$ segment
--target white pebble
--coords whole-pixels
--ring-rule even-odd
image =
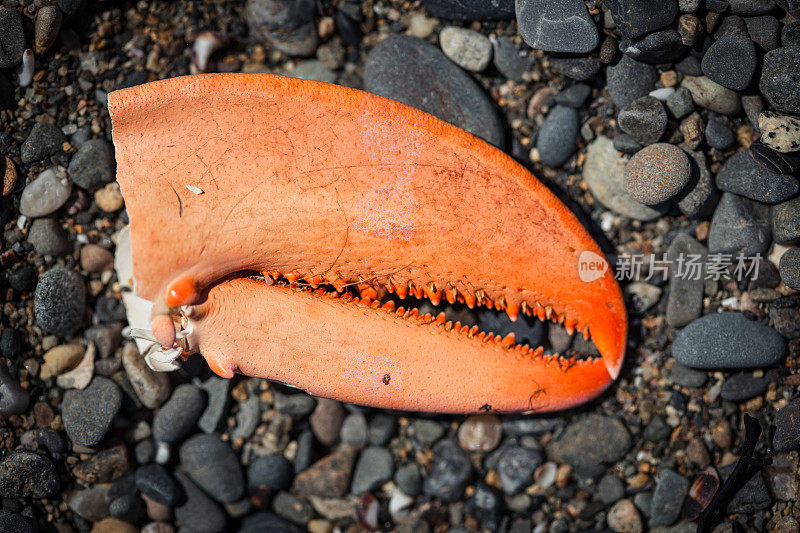
[[[21,195],[20,202],[20,213],[30,217],[41,217],[57,211],[67,200],[72,190],[72,184],[69,180],[64,169],[59,168],[57,173],[57,167],[52,167],[39,174],[37,178],[26,186]]]
[[[662,88],[656,89],[650,92],[649,95],[661,101],[666,101],[671,95],[675,93],[675,89],[671,87]]]
[[[170,453],[169,444],[162,442],[158,442],[156,451],[155,456],[155,462],[159,464],[164,464],[168,462],[170,458]]]

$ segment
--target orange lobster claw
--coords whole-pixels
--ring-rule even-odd
[[[113,92],[108,96],[120,183],[130,219],[135,289],[140,296],[156,302],[154,318],[181,305],[193,329],[188,341],[222,375],[235,371],[290,383],[318,396],[386,408],[443,412],[544,411],[568,408],[597,396],[618,376],[623,359],[628,324],[621,293],[597,246],[574,216],[533,176],[504,153],[460,129],[398,102],[344,87],[265,74],[212,74],[171,79]],[[590,334],[602,357],[581,360],[547,355],[504,338],[380,301],[388,293],[459,302],[542,317]],[[158,333],[170,343],[175,335]],[[358,297],[345,289],[358,286]]]

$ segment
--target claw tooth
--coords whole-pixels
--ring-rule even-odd
[[[461,325],[460,321],[456,321],[453,326],[453,328],[457,331],[459,331],[461,329]]]
[[[301,278],[301,274],[295,271],[296,272],[292,272],[285,274],[285,278],[291,283],[296,281]]]
[[[486,342],[487,338],[487,336],[485,332],[480,332],[478,335],[478,339],[482,341]]]
[[[575,330],[575,321],[572,319],[566,319],[564,323],[564,326],[569,335],[573,334]]]
[[[424,288],[424,293],[435,307],[440,304],[441,298],[441,293],[438,292],[433,282],[429,282]]]
[[[357,288],[362,296],[365,296],[371,299],[377,298],[377,291],[372,287],[366,284],[359,284]]]
[[[544,321],[546,317],[546,312],[544,308],[540,307],[538,307],[536,311],[537,318],[541,321]]]
[[[408,287],[406,284],[392,280],[393,287],[396,293],[400,298],[405,299],[408,294]]]
[[[543,347],[541,345],[534,350],[533,351],[533,355],[536,357],[540,357],[543,355],[544,351]]]
[[[476,325],[475,325],[470,328],[468,334],[470,338],[474,337],[478,332],[479,331],[479,327]]]
[[[402,306],[401,306],[397,308],[396,313],[399,315],[404,316],[406,311],[404,307]]]
[[[375,300],[371,303],[370,307],[374,309],[376,309],[380,307],[380,302],[379,300]]]
[[[395,302],[390,300],[383,304],[382,309],[384,309],[388,311],[393,311],[395,308]]]
[[[463,325],[460,330],[462,334],[463,333],[466,334],[469,330],[469,326],[465,325]]]
[[[474,308],[475,304],[476,304],[477,296],[469,293],[467,292],[463,292],[463,297],[466,304],[470,309]]]
[[[457,289],[455,287],[451,287],[450,290],[445,291],[445,296],[448,302],[448,303],[452,304],[455,303],[458,293]]]
[[[476,303],[480,304],[483,299],[484,299],[485,295],[485,291],[483,289],[479,289],[475,291],[475,297]]]
[[[527,315],[531,314],[530,313],[529,307],[526,301],[522,301],[520,305],[520,309],[523,314]]]
[[[549,306],[545,306],[545,315],[548,320],[551,319],[551,318],[553,314],[553,307],[548,305]]]
[[[503,337],[501,343],[501,344],[503,348],[507,349],[511,347],[515,342],[515,334],[512,332]]]
[[[419,317],[419,311],[416,307],[409,312],[409,316],[414,318]]]
[[[446,331],[451,331],[453,328],[453,323],[452,321],[448,321],[445,325],[444,327]]]
[[[584,338],[584,339],[588,341],[590,337],[590,334],[588,325],[584,327],[582,331]]]
[[[413,281],[409,280],[408,284],[409,290],[413,296],[417,299],[422,299],[423,295],[423,290],[419,287],[415,287]]]
[[[441,325],[445,323],[446,319],[445,314],[444,312],[440,312],[436,317],[435,321],[437,325]]]
[[[506,306],[507,301],[505,295],[500,295],[496,304],[496,308],[499,310],[505,308]]]
[[[430,323],[431,322],[433,318],[431,314],[430,313],[426,313],[422,318],[422,321],[428,323]]]
[[[518,305],[514,303],[508,302],[506,306],[506,311],[508,315],[512,321],[516,322],[518,318],[520,309]]]

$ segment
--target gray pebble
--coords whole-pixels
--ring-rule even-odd
[[[776,242],[783,244],[800,241],[800,198],[795,198],[773,206],[771,210],[771,224],[773,237]]]
[[[784,407],[778,411],[774,421],[776,427],[773,442],[776,451],[783,452],[795,450],[800,450],[800,398],[796,398]]]
[[[278,454],[271,454],[258,457],[250,463],[247,472],[248,484],[251,491],[266,490],[273,493],[290,488],[294,477],[294,473],[292,465],[286,458]]]
[[[702,269],[695,275],[678,275],[677,269],[670,269],[669,294],[667,303],[666,316],[667,323],[676,328],[684,326],[701,316],[704,290],[704,273]],[[667,259],[670,265],[677,265],[679,260],[692,256],[697,256],[701,265],[706,262],[707,249],[687,234],[681,233],[673,240],[667,251]]]
[[[61,406],[63,421],[67,434],[72,442],[78,445],[91,448],[100,444],[108,431],[122,404],[122,395],[118,386],[113,381],[96,375],[85,390],[70,389],[65,393]]]
[[[20,214],[31,217],[39,217],[48,215],[55,212],[67,201],[72,189],[72,183],[63,175],[55,169],[51,168],[44,171],[33,181],[26,185],[20,197]]]
[[[22,60],[23,53],[26,48],[26,42],[22,19],[18,11],[9,7],[0,8],[0,68],[5,69],[12,67],[20,63]]]
[[[534,451],[515,444],[511,444],[503,447],[498,457],[496,468],[504,492],[508,495],[515,495],[534,482],[534,474],[537,468],[542,465],[543,460],[540,454]]]
[[[452,26],[447,26],[439,33],[439,40],[440,46],[447,57],[464,69],[475,72],[483,71],[491,61],[492,55],[492,44],[487,37],[480,33],[469,29]]]
[[[285,518],[296,524],[302,525],[306,524],[314,517],[315,513],[311,504],[306,501],[286,492],[279,492],[274,498],[272,502],[272,508],[276,514]]]
[[[690,114],[694,109],[694,103],[692,99],[691,93],[686,87],[680,87],[668,97],[665,103],[672,116],[678,119],[680,119]]]
[[[64,337],[68,336],[75,332],[82,322],[85,308],[86,292],[83,280],[79,274],[63,267],[58,266],[49,270],[42,275],[36,287],[34,295],[34,306],[36,321],[43,331]]]
[[[675,384],[685,387],[692,388],[699,388],[703,386],[707,380],[707,372],[696,370],[688,367],[676,361],[675,360],[669,372],[669,376]]]
[[[157,502],[170,507],[177,505],[183,501],[185,497],[183,490],[180,485],[176,482],[163,466],[151,463],[140,466],[135,473],[136,486],[144,495]]]
[[[644,96],[633,101],[619,112],[617,119],[620,129],[634,137],[641,145],[648,145],[657,142],[666,130],[667,122],[667,115],[661,102],[651,96]]]
[[[678,7],[676,0],[607,0],[605,3],[609,9],[617,27],[624,36],[632,39],[647,34],[671,24],[677,15]]]
[[[201,388],[205,391],[208,399],[206,407],[197,423],[198,427],[205,433],[212,433],[217,430],[228,409],[229,399],[229,391],[231,384],[231,380],[222,378],[216,376],[212,376],[203,383]]]
[[[393,416],[382,413],[377,413],[370,418],[368,432],[370,444],[381,446],[388,444],[395,432],[397,425],[397,419]]]
[[[59,475],[51,459],[42,455],[19,449],[8,453],[0,463],[0,495],[4,498],[46,498],[54,496],[58,493],[60,485]]]
[[[68,234],[56,218],[38,218],[33,221],[28,233],[28,242],[32,244],[37,254],[44,255],[59,256],[67,254],[71,252],[73,247]]]
[[[623,484],[619,477],[613,474],[606,474],[599,480],[597,487],[597,492],[601,500],[605,505],[609,505],[621,499],[625,496],[625,489]]]
[[[176,518],[184,528],[201,533],[215,533],[224,529],[227,521],[226,514],[218,504],[211,499],[201,490],[183,473],[177,472],[175,477],[183,489],[186,495],[185,501],[174,509]]]
[[[548,114],[537,134],[536,145],[541,161],[546,165],[557,168],[563,165],[575,151],[577,137],[580,125],[578,111],[573,108],[557,105]]]
[[[578,83],[560,92],[555,98],[556,104],[577,109],[581,108],[591,93],[591,87],[582,83]]]
[[[637,60],[653,64],[666,63],[671,63],[684,54],[685,50],[681,36],[675,29],[667,29],[652,33],[640,38],[631,40],[627,38],[622,39],[619,46],[621,51],[625,54]]]
[[[55,125],[43,122],[36,122],[33,127],[28,137],[21,146],[20,155],[22,162],[26,164],[41,160],[60,151],[65,139],[60,129]]]
[[[420,467],[415,463],[409,463],[397,469],[395,473],[394,480],[398,487],[407,495],[413,497],[417,496],[422,491],[422,477],[420,471]]]
[[[114,180],[114,156],[111,146],[105,141],[101,139],[93,139],[85,142],[72,158],[68,167],[68,174],[74,183],[91,192]]]
[[[734,145],[736,140],[734,134],[728,126],[726,119],[719,117],[710,118],[706,125],[705,132],[706,139],[710,147],[720,150],[726,150],[730,148]]]
[[[767,390],[770,380],[767,376],[755,377],[752,372],[741,372],[732,375],[724,380],[721,392],[721,396],[723,400],[733,402],[741,402],[763,394]]]
[[[775,0],[728,0],[730,7],[732,13],[742,15],[757,15],[767,13],[775,9]]]
[[[657,77],[656,69],[651,65],[637,61],[624,54],[616,65],[610,65],[606,71],[607,90],[618,109],[625,107],[635,99],[648,95],[653,88]]]
[[[770,213],[768,206],[731,193],[725,192],[722,196],[712,218],[709,230],[708,244],[709,252],[713,254],[719,253],[736,255],[740,253],[747,257],[765,253],[771,244]]]
[[[759,86],[761,92],[772,107],[779,111],[796,114],[800,114],[800,46],[785,46],[771,51],[764,55]]]
[[[462,496],[468,480],[471,476],[472,466],[469,456],[454,440],[446,439],[434,446],[432,451],[434,455],[430,472],[424,481],[423,488],[425,494],[439,499],[444,502],[450,502],[458,500]]]
[[[340,433],[340,439],[342,443],[359,448],[363,447],[368,443],[367,424],[365,416],[360,411],[346,416],[343,422]]]
[[[726,160],[716,177],[716,186],[722,190],[765,203],[773,204],[781,202],[795,196],[800,190],[800,186],[797,179],[792,176],[780,174],[771,171],[756,163],[749,151],[744,150],[736,153]]]
[[[707,315],[694,321],[679,332],[672,345],[672,354],[678,362],[691,368],[700,369],[753,368],[770,366],[779,362],[784,358],[786,351],[786,343],[779,333],[772,328],[747,319],[741,312],[724,312]]]
[[[769,51],[777,48],[780,44],[780,35],[781,23],[775,16],[767,15],[748,17],[744,18],[747,28],[748,35],[763,51]]]
[[[800,248],[790,248],[782,255],[779,264],[779,270],[781,279],[785,285],[795,290],[800,290]]]
[[[191,437],[182,444],[179,454],[181,463],[194,482],[207,493],[218,501],[226,503],[235,502],[244,495],[244,476],[238,459],[228,443],[224,442],[215,434],[199,434]]]
[[[685,216],[696,218],[711,216],[719,198],[719,192],[715,186],[713,178],[708,168],[705,153],[701,150],[691,150],[684,143],[681,147],[690,158],[691,172],[692,177],[684,190],[678,197],[677,205]]]
[[[502,124],[498,115],[481,88],[466,74],[446,58],[440,50],[424,40],[405,35],[394,35],[382,41],[371,50],[367,57],[364,69],[364,85],[366,90],[420,109],[466,130],[497,146],[502,145],[504,140]]]
[[[516,16],[519,32],[525,42],[532,48],[549,52],[561,52],[581,54],[590,52],[597,47],[599,40],[597,29],[582,0],[544,0],[516,0]]]
[[[202,392],[191,384],[182,384],[175,388],[169,400],[158,410],[153,418],[153,436],[158,442],[173,443],[179,441],[184,437],[194,428],[195,424],[205,408],[206,401]]]
[[[394,472],[394,463],[391,453],[385,448],[377,446],[369,446],[362,451],[356,464],[351,484],[351,492],[355,494],[359,494],[376,490],[384,483],[391,479]]]
[[[500,73],[508,79],[518,83],[522,82],[525,74],[530,71],[535,61],[534,57],[523,50],[507,36],[499,36],[492,40],[493,50],[493,61],[495,66]]]
[[[748,87],[756,70],[757,62],[757,56],[754,44],[747,35],[730,34],[719,38],[707,51],[703,57],[701,65],[703,72],[708,78],[724,87],[737,91],[742,91]]]
[[[570,55],[553,54],[551,57],[551,66],[553,70],[571,79],[579,81],[585,81],[594,78],[601,70],[602,64],[598,58],[592,57],[577,57]]]
[[[626,428],[618,419],[595,414],[591,414],[572,422],[559,437],[547,445],[547,455],[552,460],[571,464],[579,475],[583,476],[594,477],[603,472],[607,464],[615,463],[631,448],[631,438]],[[603,439],[597,439],[597,435],[603,435]]]
[[[690,484],[688,480],[673,470],[666,468],[659,473],[656,487],[650,505],[649,525],[654,526],[665,526],[672,525],[679,517],[683,502],[689,489]]]
[[[449,20],[471,21],[500,20],[513,19],[515,14],[513,0],[494,0],[490,2],[483,0],[424,0],[423,4],[428,12],[437,17]]]
[[[280,413],[295,417],[304,417],[310,414],[316,406],[316,400],[305,392],[301,392],[290,394],[285,394],[277,392],[274,395],[274,406]]]
[[[288,55],[295,56],[306,56],[311,54],[316,50],[318,39],[314,17],[316,12],[313,0],[291,0],[287,1],[273,0],[248,0],[245,6],[244,17],[253,35],[268,42],[274,48]]]
[[[633,136],[623,133],[613,138],[613,145],[616,150],[628,154],[634,154],[643,148],[642,144],[637,141]]]

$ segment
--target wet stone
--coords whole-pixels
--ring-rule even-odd
[[[169,399],[156,413],[153,419],[153,436],[157,441],[169,443],[178,442],[191,432],[205,407],[205,398],[202,392],[191,384],[182,384],[175,388]]]
[[[195,435],[184,442],[180,449],[180,461],[188,474],[203,490],[218,501],[226,503],[237,501],[244,493],[244,482],[242,469],[238,459],[228,443],[222,441],[216,434],[200,434]]]
[[[597,29],[582,0],[553,1],[520,0],[516,1],[516,16],[519,32],[525,42],[534,49],[550,52],[561,52],[581,54],[590,52],[597,47],[599,40]]]
[[[67,200],[72,189],[72,183],[54,169],[50,168],[40,173],[36,179],[25,186],[20,199],[20,214],[31,217],[39,217],[51,214],[58,210]]]
[[[513,444],[504,447],[499,455],[496,468],[498,473],[503,490],[506,494],[511,495],[517,494],[534,482],[534,474],[537,468],[541,466],[543,462],[541,455],[535,451]]]
[[[497,146],[503,145],[504,135],[500,119],[489,100],[477,84],[454,64],[437,48],[423,40],[404,35],[393,35],[375,46],[368,55],[364,69],[364,85],[366,90],[401,102],[429,113],[466,130]]]
[[[202,533],[212,533],[223,530],[226,526],[227,518],[225,513],[219,505],[210,498],[201,490],[184,474],[177,472],[174,476],[182,488],[186,496],[182,503],[174,508],[175,516],[184,528]]]
[[[449,439],[439,442],[433,449],[434,456],[430,472],[423,482],[423,490],[425,494],[439,499],[444,502],[450,502],[458,500],[462,495],[472,472],[472,465],[468,455],[454,440]]]
[[[23,143],[20,152],[21,161],[26,164],[41,160],[60,151],[65,139],[60,129],[56,125],[43,122],[36,122],[33,127],[28,137]]]
[[[54,496],[58,493],[60,485],[59,477],[54,464],[49,458],[38,454],[22,450],[17,450],[7,454],[0,463],[0,495],[4,498],[45,498]]]
[[[671,24],[677,15],[677,1],[673,0],[660,1],[656,0],[608,0],[606,4],[617,27],[624,36],[631,39],[647,34]]]
[[[734,402],[742,402],[763,394],[766,390],[770,380],[767,376],[755,377],[751,372],[740,372],[732,375],[725,379],[721,391],[721,396],[723,400]]]
[[[795,290],[800,290],[800,248],[791,248],[784,253],[779,262],[779,271],[781,279],[785,285]]]
[[[114,156],[111,146],[105,141],[101,139],[91,139],[83,144],[71,159],[68,169],[69,176],[75,184],[91,192],[114,180]]]
[[[800,185],[796,178],[771,171],[755,162],[749,151],[745,150],[736,153],[726,160],[722,168],[716,177],[716,185],[722,190],[752,199],[761,202],[772,204],[784,201],[796,195],[800,190]]]
[[[555,106],[548,114],[537,134],[536,147],[542,162],[547,165],[556,168],[562,166],[575,151],[577,138],[580,125],[578,111],[575,109],[563,106]]]
[[[679,332],[672,345],[672,354],[678,362],[691,368],[700,369],[757,368],[774,365],[782,360],[786,352],[786,344],[780,334],[772,328],[747,319],[741,312],[724,312],[704,316],[694,321]]]
[[[85,390],[70,390],[65,393],[61,406],[64,425],[68,436],[73,443],[87,447],[97,446],[104,438],[121,406],[122,398],[120,390],[115,383],[105,377],[95,376]]]
[[[418,495],[422,489],[422,478],[418,464],[412,463],[399,467],[395,473],[394,480],[395,482],[402,491],[409,496],[414,497]]]
[[[572,465],[580,475],[594,477],[605,470],[605,464],[613,463],[620,459],[627,451],[631,445],[630,435],[622,423],[615,418],[607,417],[593,414],[582,418],[570,424],[558,439],[550,443],[547,448],[549,458],[556,461],[565,462]],[[604,435],[603,439],[597,440],[596,435]]]
[[[729,34],[717,39],[707,51],[703,57],[701,65],[703,72],[708,78],[724,87],[737,91],[741,91],[748,87],[756,70],[757,62],[757,56],[754,44],[748,36],[739,34]]]
[[[615,474],[606,474],[599,480],[597,487],[597,492],[602,502],[607,505],[611,504],[623,498],[625,494],[625,488],[623,483]]]
[[[688,480],[671,469],[665,468],[659,474],[656,486],[650,506],[650,511],[649,524],[652,526],[667,526],[672,524],[678,519],[684,499],[688,491],[690,484]]]
[[[148,464],[138,467],[135,476],[137,488],[144,494],[153,500],[166,506],[173,507],[177,505],[183,500],[185,496],[181,487],[172,477],[163,466],[156,464]]]
[[[793,242],[800,240],[800,198],[795,198],[773,206],[771,212],[773,238],[777,242],[782,244]]]
[[[800,114],[800,46],[785,46],[771,51],[764,55],[759,86],[761,92],[772,107],[777,110],[787,113]]]
[[[394,464],[391,453],[387,449],[377,446],[369,446],[362,451],[356,463],[352,478],[351,489],[351,493],[358,494],[374,491],[384,483],[390,480],[394,472]]]
[[[667,124],[667,116],[663,106],[657,99],[650,96],[645,96],[635,100],[622,109],[617,118],[620,129],[634,137],[641,145],[649,145],[658,141],[665,132]]]
[[[770,213],[768,206],[731,193],[726,192],[722,196],[712,218],[709,230],[708,245],[710,253],[742,254],[746,257],[752,257],[758,254],[764,255],[769,247],[771,239],[771,231],[769,219]]]
[[[43,331],[61,336],[68,336],[75,332],[82,322],[85,306],[86,293],[84,284],[79,274],[63,267],[54,267],[43,274],[39,280],[34,295],[34,306],[37,324],[41,327]]]

